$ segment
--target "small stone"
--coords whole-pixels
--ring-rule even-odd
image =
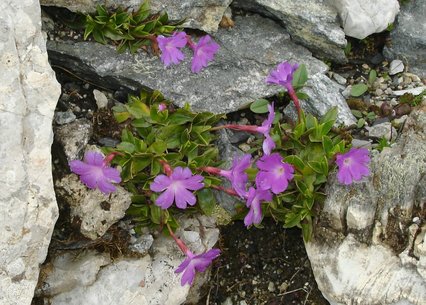
[[[280,294],[281,293],[282,293],[286,291],[288,287],[289,286],[287,282],[283,282],[279,287]]]
[[[409,93],[414,95],[416,96],[420,94],[425,90],[426,90],[426,86],[421,86],[423,87],[418,87],[410,89],[404,90],[393,91],[393,94],[397,96],[400,96],[406,94],[404,93]],[[399,89],[399,86],[398,87]]]
[[[273,292],[275,291],[275,287],[273,282],[269,282],[268,286],[267,290],[268,288],[268,291]]]
[[[352,147],[359,148],[366,148],[370,150],[372,146],[371,142],[370,141],[362,140],[354,138],[351,143],[352,143]]]
[[[369,137],[371,137],[381,139],[379,138],[384,138],[389,141],[394,139],[397,137],[397,133],[396,129],[392,126],[390,122],[383,122],[385,123],[378,124],[370,127],[366,127],[369,133]]]
[[[337,81],[336,82],[340,84],[341,85],[345,85],[347,81],[344,77],[339,74],[335,73],[333,73],[333,79]]]
[[[384,94],[382,93],[384,93],[382,89],[378,88],[380,89],[376,89],[375,91],[375,95],[377,96],[380,96]]]
[[[118,140],[106,137],[98,140],[98,143],[102,145],[103,146],[110,147],[114,147],[121,142]]]
[[[370,69],[369,65],[365,63],[362,65],[362,68],[366,70]]]
[[[244,144],[240,144],[238,147],[244,152],[248,152],[251,148],[248,144],[242,143]]]
[[[146,255],[148,252],[152,245],[154,240],[152,235],[150,234],[146,234],[139,237],[133,242],[132,243],[129,248],[133,251],[138,253],[142,255]]]
[[[70,123],[76,120],[76,116],[75,115],[71,110],[64,112],[56,112],[54,116],[55,117],[55,121],[58,125],[62,125]]]
[[[95,98],[98,109],[106,108],[108,104],[108,100],[105,94],[102,92],[96,89],[93,90],[94,98]]]
[[[233,298],[229,297],[220,305],[233,305],[232,299]]]
[[[387,88],[385,91],[385,93],[389,95],[393,94],[393,90],[391,88]]]
[[[394,127],[398,128],[402,126],[404,124],[408,117],[407,115],[404,115],[399,118],[395,118],[392,122]]]
[[[242,305],[247,305],[246,301],[244,300],[242,300],[242,302],[241,300],[239,304]]]
[[[252,281],[252,285],[257,285],[258,283],[254,278]]]
[[[403,72],[405,67],[404,66],[403,62],[401,60],[395,59],[390,64],[389,71],[389,75],[394,75]]]
[[[381,84],[380,85],[380,89],[384,90],[388,88],[388,85],[384,83],[383,83]]]
[[[343,90],[341,94],[346,98],[348,98],[352,95],[350,94],[351,92],[352,86],[350,85],[348,86]]]
[[[398,84],[402,84],[403,82],[403,77],[402,76],[398,78]]]

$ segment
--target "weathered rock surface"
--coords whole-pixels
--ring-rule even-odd
[[[315,229],[315,238],[305,245],[319,288],[331,304],[367,304],[371,305],[386,304],[425,305],[426,296],[426,152],[424,148],[426,143],[426,105],[420,110],[412,113],[406,123],[401,137],[396,144],[372,156],[371,175],[366,181],[349,186],[343,186],[337,183],[336,179],[332,179],[328,185],[327,198]]]
[[[416,1],[408,1],[401,6],[401,11],[397,18],[397,22],[395,24],[395,29],[391,31],[390,38],[391,36],[392,46],[385,46],[384,51],[384,55],[389,59],[401,59],[408,65],[408,69],[421,77],[426,78],[426,31],[426,1]]]
[[[48,63],[45,42],[41,33],[40,8],[36,0],[20,1],[4,1],[0,1],[0,20],[0,140],[0,232],[0,304],[30,305],[38,278],[39,266],[45,259],[50,239],[58,214],[51,173],[51,156],[50,149],[53,137],[51,125],[55,107],[60,93],[60,88]]]
[[[152,15],[161,11],[167,12],[170,19],[176,21],[184,19],[186,20],[183,25],[188,28],[199,29],[211,33],[216,31],[224,13],[233,0],[185,0],[181,1],[159,0],[150,0],[151,9]],[[41,5],[63,7],[75,12],[92,13],[96,12],[96,5],[103,5],[112,10],[119,7],[132,9],[136,11],[145,0],[57,0],[41,0]]]
[[[324,57],[334,62],[343,63],[347,61],[346,57],[343,50],[346,45],[345,35],[340,26],[338,21],[336,9],[326,1],[306,0],[292,0],[288,1],[274,0],[236,0],[233,4],[234,7],[241,8],[266,15],[275,19],[285,26],[288,32],[296,42],[300,43],[319,56]]]
[[[333,0],[335,6],[339,12],[343,28],[346,35],[359,39],[363,39],[368,36],[374,33],[378,33],[384,31],[388,26],[394,22],[395,18],[399,11],[399,4],[398,0],[377,0],[373,1],[367,0]]]
[[[165,68],[158,58],[141,52],[135,55],[127,54],[117,54],[113,47],[90,42],[77,43],[57,42],[49,42],[50,56],[52,61],[73,71],[83,77],[99,83],[103,86],[114,86],[111,81],[119,82],[133,90],[143,87],[160,90],[165,96],[181,106],[189,102],[194,110],[221,113],[234,111],[246,106],[258,98],[274,95],[283,90],[279,87],[266,84],[265,80],[270,71],[280,62],[287,60],[306,64],[309,72],[312,77],[313,90],[323,86],[317,82],[322,82],[324,78],[315,74],[324,74],[328,68],[324,63],[312,57],[309,51],[304,48],[293,43],[287,33],[273,21],[257,16],[235,18],[236,26],[231,30],[220,29],[215,37],[221,48],[214,61],[205,69],[198,74],[191,73],[189,65],[190,51],[186,50],[186,60],[179,65]],[[332,100],[342,100],[341,95],[337,87],[331,86],[328,91],[328,96],[333,96]],[[316,96],[321,96],[323,92],[317,92]],[[346,115],[341,119],[347,122]],[[314,108],[318,101],[313,101]]]
[[[84,158],[83,157],[83,152],[91,137],[93,132],[93,125],[88,119],[82,118],[74,121],[74,122],[61,126],[55,128],[55,138],[62,147],[69,162],[70,161]]]
[[[306,85],[302,91],[309,95],[309,99],[300,101],[303,110],[318,117],[322,117],[330,109],[336,105],[338,109],[338,116],[336,122],[338,124],[343,124],[347,126],[357,123],[342,94],[335,94],[344,88],[323,74],[314,74],[316,75],[310,76]],[[297,111],[292,102],[284,111],[284,114],[290,117],[293,121],[297,121]]]
[[[81,223],[80,230],[83,235],[93,240],[104,235],[111,225],[115,223],[124,217],[126,211],[131,203],[131,194],[120,186],[116,186],[117,190],[109,195],[104,194],[98,190],[89,190],[79,179],[76,174],[71,174],[64,177],[56,183],[56,191],[59,197],[64,199],[71,209],[71,219],[77,218]]]
[[[92,251],[70,253],[57,256],[50,264],[46,265],[39,294],[44,296],[46,301],[53,305],[93,305],[104,304],[127,305],[156,305],[160,304],[175,305],[183,304],[188,296],[189,285],[181,286],[180,281],[181,275],[174,272],[184,258],[179,249],[171,238],[161,236],[156,238],[149,252],[150,254],[140,258],[122,257],[111,262],[107,254],[98,254]],[[204,252],[212,248],[218,239],[219,231],[212,220],[204,216],[196,216],[180,219],[181,228],[177,231],[177,235],[187,244],[194,253]],[[208,274],[197,274],[194,285],[203,283],[207,279]],[[84,269],[84,273],[79,271]]]

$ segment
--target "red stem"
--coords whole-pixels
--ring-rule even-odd
[[[167,222],[166,225],[170,234],[176,243],[179,247],[182,252],[186,255],[189,250],[188,248],[181,239],[177,238],[176,236],[170,227],[170,226]]]
[[[294,103],[295,106],[297,110],[298,116],[298,121],[300,124],[301,120],[301,108],[300,103],[294,90],[292,86],[289,86],[288,91],[289,94]]]
[[[220,186],[212,185],[210,185],[210,187],[217,190],[222,191],[228,194],[233,196],[240,197],[235,191],[236,190],[234,190],[230,188],[226,188],[226,189]]]

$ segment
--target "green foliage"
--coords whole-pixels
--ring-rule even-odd
[[[268,113],[268,104],[270,103],[268,100],[264,99],[261,99],[257,100],[250,105],[250,110],[255,113],[261,114],[264,113]]]
[[[305,240],[309,240],[312,233],[312,219],[315,214],[315,207],[323,202],[325,196],[322,191],[323,186],[333,165],[332,159],[336,153],[341,153],[345,151],[345,143],[340,136],[332,131],[332,128],[335,123],[337,115],[337,108],[333,107],[320,120],[309,114],[303,117],[302,121],[297,124],[294,128],[287,124],[281,124],[273,129],[279,134],[279,138],[284,139],[276,146],[283,156],[285,161],[291,164],[295,167],[295,175],[287,190],[275,197],[268,207],[269,214],[276,220],[284,223],[284,227],[292,227],[296,226],[302,229]]]
[[[152,92],[142,92],[139,97],[135,96],[129,96],[127,104],[115,106],[113,110],[116,120],[123,125],[121,140],[115,149],[108,149],[107,153],[113,151],[120,153],[114,158],[114,162],[122,168],[121,176],[125,187],[133,194],[132,205],[128,212],[138,223],[139,228],[147,225],[172,224],[176,224],[172,214],[173,209],[164,212],[153,203],[159,194],[152,194],[149,188],[150,184],[156,176],[162,172],[161,160],[166,161],[173,168],[178,166],[189,167],[194,172],[203,166],[218,166],[218,149],[211,143],[215,138],[210,130],[223,116],[206,112],[198,113],[192,112],[188,105],[174,111],[172,105],[157,91]],[[197,206],[203,213],[210,215],[215,207],[216,202],[210,189],[206,188],[197,192],[198,202]],[[219,184],[220,180],[215,177],[205,176],[205,185]],[[168,106],[166,110],[159,111],[160,102]]]
[[[388,140],[384,137],[383,137],[379,139],[378,144],[376,148],[377,150],[381,152],[385,147],[390,147],[390,144]]]
[[[424,98],[426,95],[426,90],[423,90],[419,95],[415,96],[414,95],[410,93],[406,93],[400,97],[400,103],[404,103],[408,104],[413,107],[420,105],[424,99]]]
[[[97,5],[97,12],[95,16],[88,15],[86,16],[84,37],[85,41],[91,34],[98,43],[106,44],[108,41],[112,41],[117,47],[117,52],[123,52],[128,49],[133,53],[143,46],[151,46],[154,40],[156,35],[171,35],[182,22],[171,24],[169,22],[167,13],[154,15],[150,15],[149,1],[144,1],[136,12],[129,12],[120,8],[113,12],[108,12],[104,6]]]
[[[367,84],[362,83],[356,84],[352,86],[350,94],[354,97],[358,97],[362,95],[370,89],[373,85],[377,78],[377,74],[376,70],[372,69],[369,73],[368,80]]]

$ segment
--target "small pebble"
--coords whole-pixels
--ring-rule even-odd
[[[244,300],[242,300],[242,302],[241,300],[239,304],[242,305],[247,305],[246,301]]]
[[[233,305],[233,303],[231,297],[229,297],[220,305]]]
[[[238,146],[243,152],[248,152],[250,149],[251,147],[247,144],[243,143]]]
[[[94,96],[98,109],[106,108],[108,104],[108,100],[105,94],[102,92],[96,89],[94,89],[93,92]]]
[[[385,91],[385,93],[389,95],[393,94],[393,90],[391,88],[387,88]]]
[[[362,65],[362,68],[366,70],[370,69],[369,65],[365,63]]]
[[[55,120],[55,121],[58,125],[62,125],[67,124],[72,122],[77,119],[76,118],[75,114],[71,111],[68,111],[64,112],[56,112],[54,116]]]
[[[390,64],[389,71],[389,75],[394,75],[403,72],[405,67],[404,66],[403,62],[401,60],[395,59],[397,60],[393,60]]]
[[[273,282],[269,282],[268,286],[267,290],[268,288],[268,291],[273,292],[275,291],[275,287]]]
[[[333,77],[335,81],[341,85],[345,85],[347,81],[344,77],[336,73],[333,73]]]
[[[380,89],[376,89],[375,91],[375,95],[377,96],[380,96],[384,94],[382,93],[384,93],[382,89],[378,88]]]

